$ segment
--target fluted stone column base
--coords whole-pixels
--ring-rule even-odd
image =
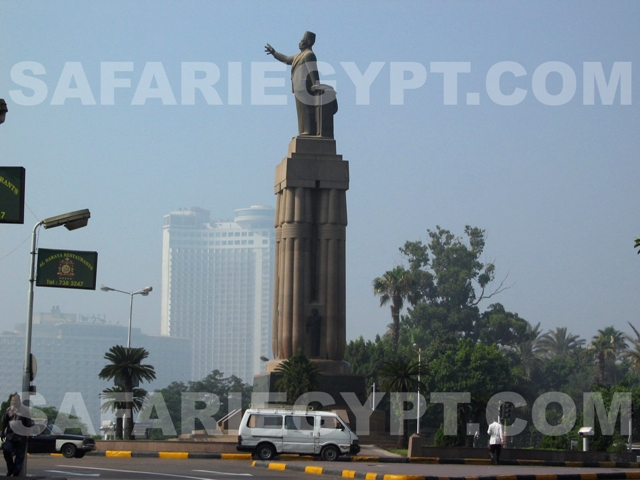
[[[339,362],[323,366],[324,370],[339,373],[349,373],[348,366],[338,363],[343,360],[346,343],[346,268],[345,249],[347,220],[346,193],[349,183],[348,163],[336,154],[336,140],[319,137],[296,137],[290,142],[287,155],[276,168],[274,190],[277,198],[275,219],[276,241],[272,341],[273,354],[276,360],[287,360],[300,351],[310,359]]]

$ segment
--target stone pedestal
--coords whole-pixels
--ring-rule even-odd
[[[290,142],[287,156],[276,168],[274,188],[277,197],[275,218],[276,242],[272,344],[275,360],[287,360],[300,350],[310,359],[337,362],[334,366],[325,365],[323,371],[347,374],[350,370],[342,363],[346,342],[345,245],[347,220],[346,197],[349,181],[348,163],[336,154],[336,144],[333,138],[298,136]]]
[[[272,344],[274,359],[267,363],[267,373],[254,376],[254,394],[278,392],[275,383],[282,375],[273,371],[282,363],[300,351],[319,367],[318,391],[331,396],[334,403],[328,403],[326,395],[321,403],[323,408],[346,413],[352,426],[355,419],[340,392],[353,392],[362,404],[367,398],[364,376],[352,374],[350,366],[344,359],[346,340],[346,276],[345,247],[347,218],[346,195],[349,185],[349,166],[336,151],[335,139],[318,136],[297,136],[290,142],[287,155],[276,168],[274,190],[277,197],[275,218],[276,242]]]

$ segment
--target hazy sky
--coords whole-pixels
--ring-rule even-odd
[[[257,204],[274,206],[273,175],[297,129],[288,69],[263,53],[266,42],[284,54],[294,54],[305,29],[317,33],[315,51],[323,66],[322,80],[335,82],[339,104],[335,125],[338,152],[350,163],[347,241],[347,337],[383,333],[391,317],[372,294],[371,281],[403,261],[397,250],[408,240],[427,240],[427,230],[440,226],[462,236],[466,224],[487,230],[486,261],[495,261],[499,279],[507,275],[511,288],[494,299],[544,330],[561,326],[588,339],[608,324],[629,332],[627,320],[638,325],[640,261],[632,246],[640,231],[638,218],[640,167],[638,37],[640,6],[637,2],[432,2],[420,1],[370,2],[60,1],[0,2],[0,95],[10,105],[6,121],[0,128],[0,165],[27,167],[25,225],[0,225],[0,330],[26,319],[30,236],[34,223],[43,218],[83,208],[92,210],[88,227],[71,233],[62,228],[40,231],[39,247],[99,251],[97,283],[128,291],[154,286],[151,295],[134,299],[134,325],[153,335],[160,332],[161,254],[163,214],[194,206],[210,210],[213,218],[232,219],[235,209]],[[109,321],[128,322],[129,298],[119,293],[37,288],[34,311],[48,311],[56,304],[65,313],[106,314]]]

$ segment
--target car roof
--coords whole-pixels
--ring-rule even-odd
[[[313,410],[308,410],[282,409],[247,409],[245,413],[260,414],[293,415],[317,415],[335,417],[339,416],[334,412],[321,411]]]

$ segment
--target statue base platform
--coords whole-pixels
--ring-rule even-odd
[[[309,360],[317,365],[321,374],[351,374],[351,368],[349,363],[345,361],[341,361],[322,359],[312,359]],[[269,360],[266,365],[266,372],[271,373],[275,371],[279,365],[280,365],[287,360]]]

